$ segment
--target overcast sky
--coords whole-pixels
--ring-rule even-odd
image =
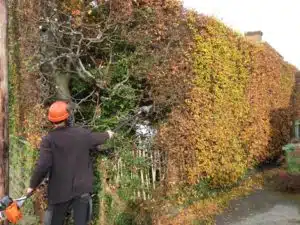
[[[249,1],[243,0],[183,0],[184,4],[186,8],[193,8],[200,12],[208,15],[212,15],[222,20],[225,24],[242,33],[249,31],[261,30],[263,33],[263,39],[272,45],[285,59],[287,61],[295,65],[300,69],[300,16],[296,16],[300,14],[300,0],[253,0]]]

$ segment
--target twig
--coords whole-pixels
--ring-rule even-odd
[[[78,58],[79,65],[82,71],[89,77],[93,79],[95,79],[93,75],[88,71],[86,70],[80,58]]]
[[[82,99],[81,99],[79,103],[77,103],[78,106],[82,103],[84,102],[92,96],[95,92],[95,90],[93,90],[88,96]]]

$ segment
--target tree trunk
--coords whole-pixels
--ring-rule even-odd
[[[0,111],[0,170],[0,197],[8,194],[8,152],[9,148],[8,143],[8,67],[7,38],[7,26],[8,20],[6,0],[0,0]]]

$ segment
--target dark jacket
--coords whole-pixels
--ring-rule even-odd
[[[75,197],[85,193],[92,193],[93,177],[92,165],[90,157],[90,150],[94,149],[99,145],[103,144],[109,137],[108,133],[93,133],[87,129],[76,127],[62,127],[54,130],[44,137],[43,138],[40,147],[40,156],[30,181],[30,187],[34,189],[40,184],[48,173],[49,171],[48,199],[50,205],[68,201]]]

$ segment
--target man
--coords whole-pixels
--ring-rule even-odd
[[[30,186],[27,190],[28,194],[32,193],[39,185],[49,173],[48,196],[48,208],[45,215],[44,225],[63,225],[66,213],[70,207],[73,209],[75,225],[87,225],[91,211],[91,198],[90,193],[92,192],[93,178],[92,164],[90,159],[89,150],[94,149],[99,145],[103,144],[108,139],[113,137],[114,133],[111,131],[100,133],[94,133],[84,128],[67,126],[67,122],[70,115],[68,109],[68,104],[62,101],[57,101],[50,106],[48,114],[48,118],[54,125],[54,129],[47,134],[42,140],[40,147],[40,155],[32,176],[30,182]]]

